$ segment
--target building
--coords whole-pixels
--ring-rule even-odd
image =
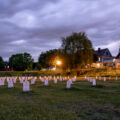
[[[102,68],[106,66],[110,66],[108,67],[113,66],[114,66],[115,56],[114,58],[108,48],[104,49],[98,48],[99,49],[95,51],[95,56],[97,57],[97,61],[96,62],[92,64],[92,67],[98,68]]]
[[[115,59],[115,66],[118,68],[120,68],[120,47],[119,50],[118,54]]]
[[[113,62],[114,57],[112,55],[108,48],[104,49],[98,48],[97,52],[96,50],[95,53],[98,58],[98,62],[104,63]]]

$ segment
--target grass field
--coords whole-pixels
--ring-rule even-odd
[[[109,80],[105,82],[97,80],[97,86],[92,88],[91,83],[90,83],[84,80],[79,80],[73,83],[71,89],[66,89],[66,81],[62,82],[58,82],[58,84],[54,84],[52,80],[49,86],[45,87],[42,82],[38,81],[37,80],[36,84],[31,86],[31,92],[25,93],[22,92],[22,86],[18,81],[15,85],[15,88],[9,89],[7,87],[7,82],[5,86],[0,87],[0,120],[120,120],[120,80],[117,81],[113,80]]]

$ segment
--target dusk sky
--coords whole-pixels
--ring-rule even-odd
[[[61,38],[71,34],[73,32],[86,32],[89,38],[92,42],[95,49],[99,47],[104,48],[109,48],[114,56],[118,53],[118,51],[120,44],[120,0],[0,0],[0,54],[6,61],[13,54],[17,53],[30,52],[33,57],[36,61],[41,52],[51,49],[58,48],[61,46]]]

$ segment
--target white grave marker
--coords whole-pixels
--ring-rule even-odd
[[[67,83],[66,88],[69,88],[67,89],[71,88],[72,81],[70,80],[68,80]]]
[[[106,77],[104,77],[104,82],[106,82]]]
[[[58,78],[54,77],[54,83],[57,84],[57,79]]]
[[[101,80],[102,79],[100,75],[99,80]]]
[[[35,84],[35,79],[34,77],[31,81],[31,85]]]
[[[13,88],[14,86],[13,82],[14,81],[10,80],[8,82],[8,88]]]
[[[60,80],[62,83],[62,77],[60,75]]]
[[[27,92],[30,91],[30,85],[29,81],[24,81],[23,84],[23,92]]]
[[[0,81],[0,86],[4,86],[5,82],[4,78],[3,80],[2,78]]]
[[[74,83],[76,80],[76,76],[74,76],[72,80]]]
[[[48,80],[47,78],[44,82],[44,85],[47,86],[48,86],[49,82],[48,84]]]
[[[96,80],[94,78],[92,81],[92,85],[95,86],[96,86]]]

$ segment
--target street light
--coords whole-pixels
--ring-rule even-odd
[[[57,65],[61,65],[62,64],[61,61],[58,60],[56,63]]]
[[[59,66],[63,63],[59,60],[57,60],[55,65],[55,69],[57,69],[57,66]]]

